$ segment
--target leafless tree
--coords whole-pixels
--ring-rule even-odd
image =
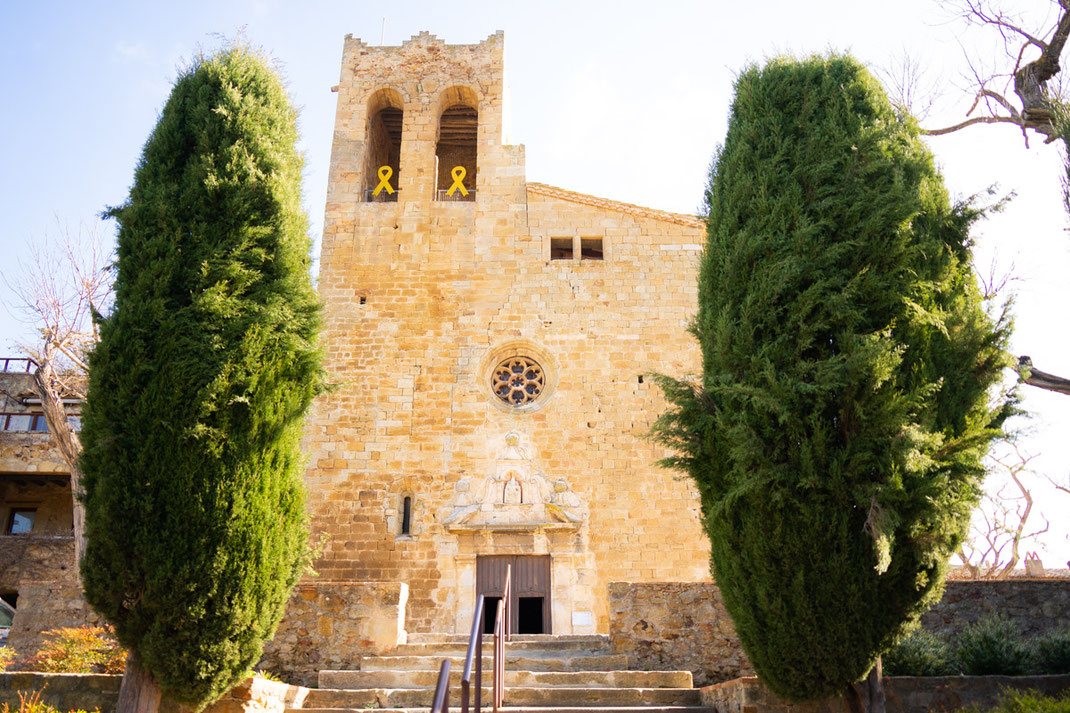
[[[1025,455],[1016,443],[1003,440],[1001,452],[987,456],[991,478],[1010,478],[997,492],[985,496],[972,524],[969,538],[956,553],[965,568],[973,579],[993,579],[1008,576],[1021,560],[1023,551],[1049,529],[1049,522],[1041,515],[1044,526],[1030,532],[1029,527],[1034,505],[1032,493],[1026,477],[1031,473],[1029,465],[1036,455]]]
[[[963,120],[945,127],[922,129],[921,133],[937,137],[981,124],[1007,124],[1019,127],[1028,148],[1030,135],[1040,135],[1045,143],[1061,140],[1067,172],[1062,178],[1065,208],[1070,215],[1070,157],[1067,153],[1067,140],[1070,136],[1070,105],[1063,92],[1060,60],[1070,37],[1070,0],[1047,0],[1047,12],[1040,17],[1028,16],[1020,6],[1006,0],[938,0],[968,25],[990,31],[995,42],[1003,45],[1003,67],[986,68],[975,58],[967,55],[973,98]],[[915,64],[908,59],[902,61],[900,70],[884,72],[884,79],[898,102],[917,116],[919,110],[926,115],[928,106],[918,107],[920,96],[932,96],[932,92],[918,91],[921,74]],[[1019,356],[1017,369],[1021,383],[1070,396],[1070,380],[1035,368],[1029,356]]]
[[[3,275],[5,281],[21,301],[19,308],[39,336],[35,343],[20,344],[20,348],[35,361],[34,384],[50,433],[61,456],[69,468],[72,497],[76,566],[84,552],[84,510],[80,501],[81,475],[77,461],[82,449],[78,433],[70,422],[64,404],[65,399],[84,400],[88,375],[87,356],[99,337],[93,315],[106,311],[111,301],[112,274],[109,259],[99,232],[81,226],[75,231],[63,229],[58,238],[46,238],[32,245],[29,260],[17,266],[17,272]]]
[[[922,131],[930,135],[941,135],[957,131],[976,124],[1011,124],[1019,127],[1027,143],[1031,132],[1042,136],[1047,143],[1062,138],[1057,115],[1061,102],[1057,89],[1061,57],[1070,34],[1070,0],[1050,0],[1055,19],[1050,16],[1032,21],[1017,10],[1007,10],[1001,3],[990,0],[948,0],[943,4],[954,9],[966,23],[990,29],[1002,44],[1007,61],[1003,71],[982,69],[972,58],[967,57],[975,86],[975,95],[964,120],[950,126]]]

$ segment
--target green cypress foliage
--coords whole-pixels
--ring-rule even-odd
[[[169,699],[199,706],[218,698],[258,661],[264,641],[272,636],[305,560],[307,533],[299,442],[303,417],[324,382],[318,346],[319,304],[310,280],[310,243],[300,197],[302,160],[296,149],[296,114],[277,75],[249,48],[234,47],[197,61],[178,80],[142,153],[128,201],[110,213],[119,222],[115,310],[100,322],[100,343],[91,355],[89,392],[83,423],[87,550],[81,566],[87,601],[112,624],[122,645],[135,652]]]
[[[707,240],[699,275],[699,310],[691,328],[703,351],[702,381],[660,379],[671,406],[655,426],[655,435],[678,453],[663,463],[688,473],[697,485],[712,552],[712,570],[742,642],[758,674],[775,693],[793,702],[837,695],[867,674],[877,659],[940,596],[948,558],[965,533],[983,475],[981,459],[1012,407],[1009,399],[992,395],[1004,364],[1008,324],[988,318],[971,271],[969,228],[980,212],[965,205],[952,206],[913,121],[896,115],[878,83],[854,59],[834,56],[803,61],[779,60],[745,71],[737,81],[727,137],[711,168]]]

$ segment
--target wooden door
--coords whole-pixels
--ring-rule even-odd
[[[512,566],[511,630],[515,633],[552,633],[550,597],[550,556],[519,556],[507,555],[503,556],[477,556],[476,596],[483,594],[488,600],[486,630],[492,631],[496,603],[503,595],[507,567]]]

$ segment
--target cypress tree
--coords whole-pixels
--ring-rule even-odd
[[[655,435],[677,452],[663,463],[689,474],[700,492],[704,528],[711,542],[712,571],[741,640],[759,676],[776,694],[791,701],[825,699],[866,676],[877,660],[941,594],[948,559],[965,533],[983,478],[982,457],[1012,409],[1011,399],[992,394],[1005,364],[1006,319],[988,317],[972,274],[969,229],[982,212],[966,204],[952,205],[912,119],[897,115],[877,82],[860,64],[846,56],[796,60],[780,59],[747,70],[737,80],[726,140],[714,158],[707,193],[707,241],[700,265],[699,308],[692,326],[704,356],[701,380],[659,379],[671,406],[655,426]]]
[[[199,707],[219,697],[258,661],[264,641],[272,637],[305,558],[307,533],[299,442],[304,414],[322,387],[321,357],[316,344],[320,307],[310,280],[310,242],[300,196],[302,161],[297,151],[296,114],[277,75],[253,50],[237,46],[197,60],[179,77],[141,156],[128,200],[110,212],[119,225],[114,311],[100,320],[100,341],[90,359],[90,382],[83,423],[87,550],[81,565],[87,601],[113,625],[118,639],[153,677],[167,698]]]

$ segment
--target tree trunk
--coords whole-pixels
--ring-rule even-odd
[[[46,347],[40,364],[34,373],[34,383],[51,436],[70,472],[70,484],[72,495],[73,526],[75,545],[75,557],[74,568],[80,582],[80,563],[84,550],[84,508],[80,499],[81,489],[81,473],[78,467],[78,458],[82,450],[80,439],[68,421],[61,395],[56,387],[50,350]]]
[[[845,702],[850,713],[886,713],[886,700],[883,685],[882,659],[878,658],[877,662],[871,670],[865,681],[855,684],[848,685],[844,696]]]
[[[116,709],[116,713],[157,713],[161,700],[161,692],[155,680],[149,671],[141,667],[139,657],[132,651],[128,656],[122,680]]]

